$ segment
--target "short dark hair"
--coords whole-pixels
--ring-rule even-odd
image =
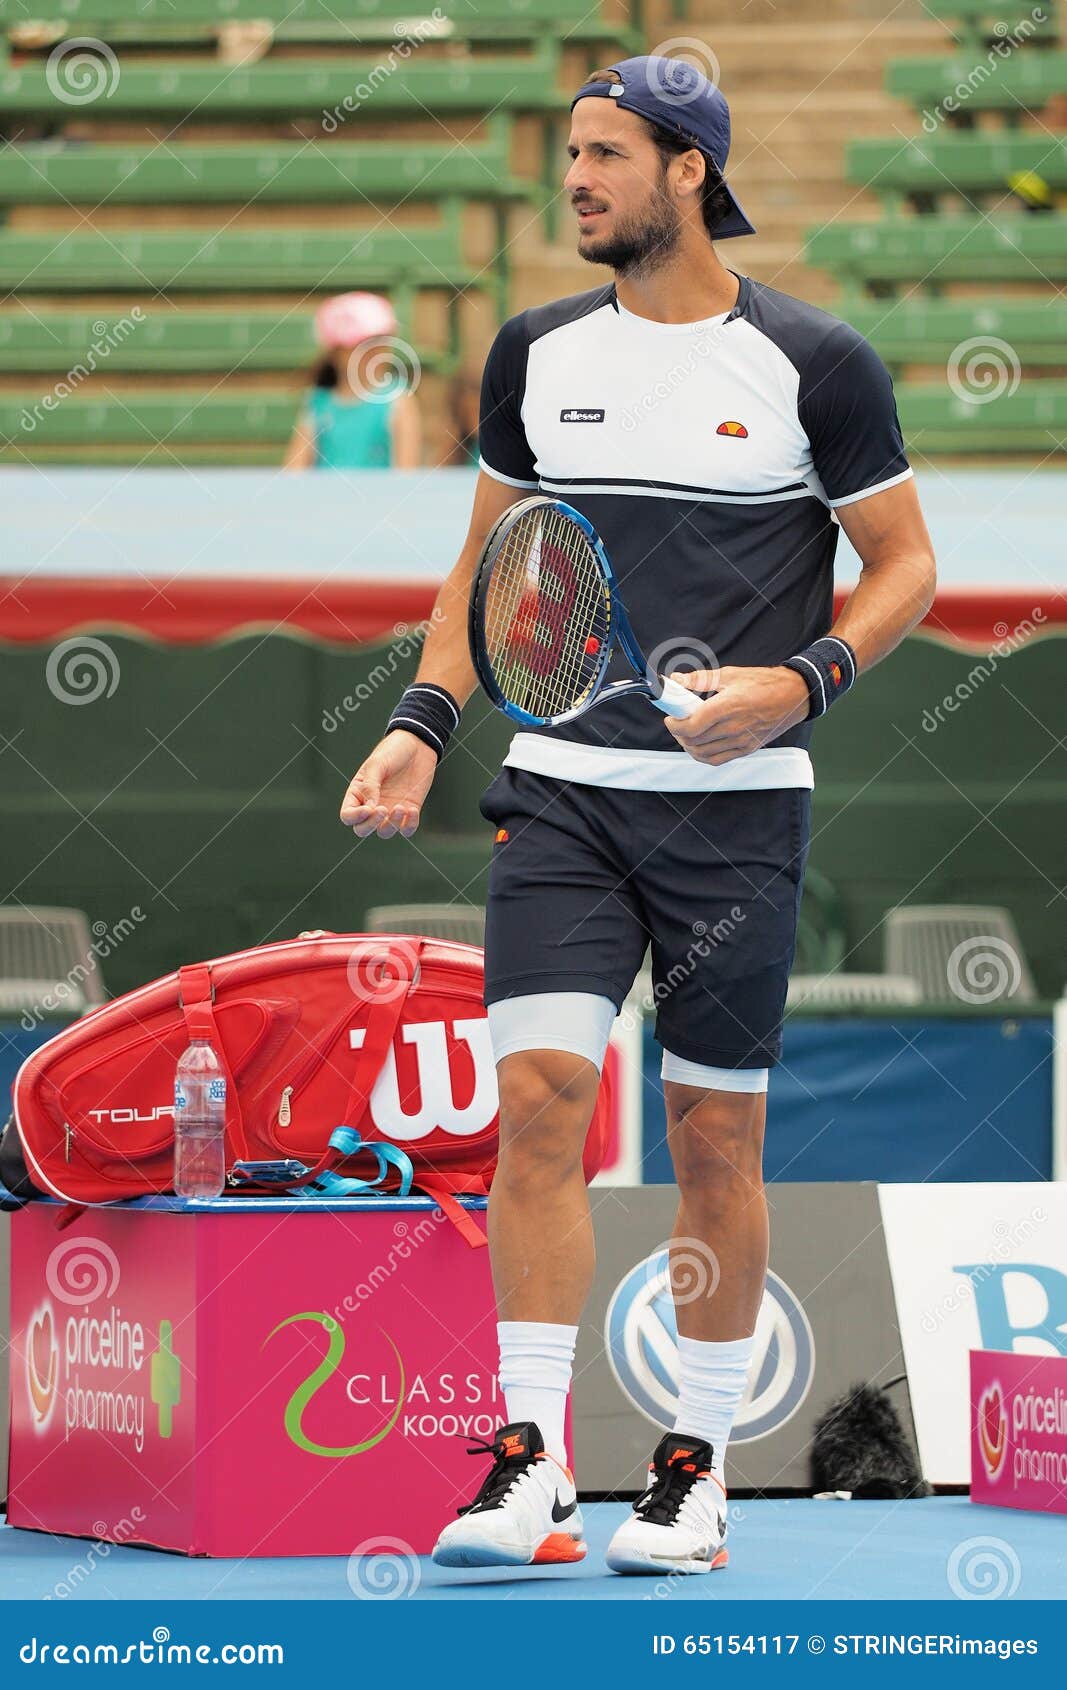
[[[705,228],[710,238],[714,239],[718,229],[733,209],[733,203],[718,166],[693,137],[674,132],[648,119],[641,117],[659,154],[661,165],[665,173],[671,158],[691,150],[700,152],[705,164],[705,177],[702,190],[701,208]],[[619,84],[623,80],[616,71],[608,69],[592,73],[586,81]]]

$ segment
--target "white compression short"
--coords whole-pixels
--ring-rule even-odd
[[[529,1049],[557,1049],[585,1057],[600,1071],[617,1012],[612,1000],[604,996],[582,992],[554,992],[519,995],[491,1003],[487,1012],[495,1061],[499,1062],[504,1056]],[[768,1069],[730,1069],[691,1062],[664,1050],[661,1071],[662,1079],[711,1090],[759,1093],[767,1091]]]

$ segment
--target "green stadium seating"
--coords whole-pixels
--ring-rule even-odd
[[[964,342],[994,339],[1007,343],[1023,365],[1067,366],[1067,300],[1053,294],[1029,299],[938,300],[914,297],[852,304],[843,308],[849,321],[869,339],[892,368],[917,363],[945,363]],[[0,368],[4,353],[0,339]]]
[[[1043,20],[1038,20],[1016,0],[923,0],[923,9],[927,14],[944,21],[963,44],[975,49],[992,41],[1005,39],[1018,30],[1021,23],[1026,23],[1026,39],[1042,41],[1059,39],[1060,27],[1055,0],[1045,0],[1041,6],[1032,9],[1044,13]]]
[[[211,42],[225,25],[250,21],[270,23],[274,40],[281,44],[394,41],[401,37],[397,24],[407,24],[409,39],[469,41],[535,40],[546,34],[574,43],[615,42],[637,52],[643,39],[640,0],[631,0],[628,20],[602,19],[597,8],[576,0],[446,0],[421,12],[403,0],[216,0],[86,0],[0,0],[0,30],[6,28],[20,45],[28,38],[27,23],[48,25],[57,37],[83,35],[113,44],[162,47],[197,46]]]
[[[938,114],[951,121],[983,109],[998,109],[1020,119],[1030,110],[1040,110],[1053,96],[1067,92],[1067,52],[1049,49],[1030,52],[1019,50],[999,56],[994,52],[981,57],[927,58],[916,57],[890,62],[885,85],[890,93],[905,99],[935,122]]]
[[[307,365],[317,353],[311,315],[305,308],[282,311],[257,308],[246,311],[181,310],[158,304],[148,306],[141,321],[115,311],[58,311],[37,305],[32,311],[18,307],[0,312],[0,373],[65,372],[87,359],[93,347],[98,368],[111,372],[179,373],[277,370],[295,370]],[[450,368],[451,358],[419,345],[418,354],[424,369]]]
[[[901,384],[896,393],[901,424],[909,448],[917,453],[987,453],[1060,451],[1067,431],[1067,381],[1044,379],[1021,383],[1015,393],[1006,392],[987,402],[955,396],[942,381],[929,384]]]
[[[920,206],[927,206],[935,197],[1003,193],[1009,190],[1009,179],[1016,173],[1033,170],[1054,189],[1067,188],[1067,136],[1053,136],[1044,131],[1017,131],[1009,132],[942,132],[934,136],[918,136],[909,140],[856,140],[846,150],[846,178],[855,185],[868,186],[888,199],[907,198]],[[0,189],[2,193],[3,162],[0,158]]]
[[[0,443],[6,447],[12,443],[28,456],[35,447],[79,444],[89,440],[96,446],[118,444],[135,447],[138,457],[160,441],[180,456],[182,448],[191,443],[202,445],[254,444],[274,446],[274,459],[292,431],[300,400],[295,390],[237,395],[192,389],[161,394],[128,393],[120,397],[75,394],[62,398],[46,411],[41,404],[41,394],[0,394]]]
[[[403,229],[391,225],[345,232],[279,227],[272,230],[167,230],[133,234],[100,230],[29,234],[0,232],[0,286],[10,291],[84,293],[99,289],[145,292],[156,290],[192,292],[228,289],[277,291],[296,288],[328,293],[359,286],[455,288],[476,282],[476,271],[463,263],[459,248],[458,207],[437,226]]]
[[[509,166],[511,118],[499,112],[490,122],[487,140],[463,145],[406,140],[243,143],[239,145],[202,145],[150,146],[49,142],[12,143],[0,152],[0,204],[162,204],[269,201],[306,202],[463,198],[496,201],[529,197],[538,192],[534,184],[513,178]]]
[[[1067,280],[1067,218],[1056,215],[1030,216],[1023,214],[994,219],[970,216],[902,217],[883,222],[829,225],[810,234],[806,246],[807,262],[838,274],[847,287],[855,289],[862,285],[885,291],[901,283],[996,282],[1058,283]]]
[[[485,112],[500,109],[551,112],[567,105],[558,90],[558,49],[550,40],[529,56],[489,56],[432,59],[414,55],[404,62],[403,74],[393,74],[380,58],[335,55],[327,59],[270,59],[240,68],[214,61],[135,59],[102,75],[99,96],[74,104],[57,97],[55,68],[40,64],[0,68],[0,108],[8,118],[48,120],[58,123],[144,118],[174,123],[194,117],[198,123],[315,117],[330,133],[361,116],[440,114],[446,112]]]

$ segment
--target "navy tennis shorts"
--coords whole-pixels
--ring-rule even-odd
[[[810,791],[798,788],[753,791],[660,793],[581,785],[505,766],[481,798],[481,814],[495,826],[487,905],[485,1004],[533,992],[588,992],[609,997],[621,1009],[650,943],[657,1039],[666,1050],[687,1061],[729,1068],[768,1068],[780,1059],[782,1022],[810,830]]]

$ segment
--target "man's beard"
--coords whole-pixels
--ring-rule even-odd
[[[578,251],[583,260],[611,267],[621,278],[651,274],[671,258],[679,241],[681,220],[676,208],[661,194],[654,192],[641,210],[619,220],[614,232],[599,239],[594,236],[580,238]]]

